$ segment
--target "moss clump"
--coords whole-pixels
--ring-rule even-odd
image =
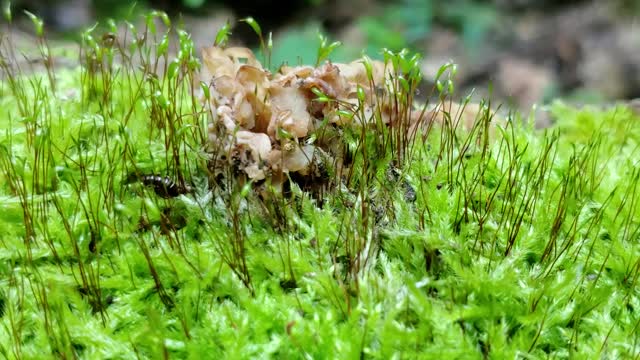
[[[1,42],[4,81],[0,86],[0,229],[0,352],[7,358],[132,358],[143,357],[288,358],[553,357],[637,357],[640,256],[637,190],[640,173],[637,162],[640,133],[631,125],[640,120],[624,106],[604,111],[553,105],[557,126],[540,133],[511,120],[488,137],[492,111],[484,103],[470,131],[456,131],[458,116],[443,105],[442,123],[427,126],[408,141],[390,126],[345,130],[342,135],[351,157],[350,175],[326,189],[321,200],[293,182],[287,194],[273,192],[270,201],[260,200],[260,184],[231,182],[231,167],[219,183],[211,182],[209,140],[210,104],[197,101],[209,88],[196,80],[199,63],[188,34],[181,32],[156,33],[149,30],[103,44],[97,31],[85,33],[81,69],[25,76],[6,65],[11,61],[10,37]],[[175,197],[159,195],[150,180],[155,176],[192,190]],[[393,64],[413,66],[409,54],[387,54]],[[166,51],[174,33],[180,52],[173,57]],[[433,91],[447,104],[447,85]],[[398,99],[409,99],[398,78]]]

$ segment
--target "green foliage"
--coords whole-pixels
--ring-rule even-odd
[[[214,43],[215,46],[225,46],[227,43],[230,35],[232,34],[231,31],[230,23],[227,21],[223,27],[217,32],[216,37]]]
[[[209,185],[207,139],[208,105],[197,100],[209,88],[194,79],[199,65],[188,33],[171,30],[164,34],[133,32],[130,43],[111,43],[93,28],[83,34],[82,68],[48,73],[22,74],[1,62],[4,80],[0,85],[0,309],[0,351],[6,358],[201,358],[203,353],[212,358],[548,358],[637,357],[640,259],[638,186],[640,181],[638,117],[624,107],[606,110],[576,109],[557,102],[553,107],[557,127],[539,134],[511,119],[489,136],[489,111],[480,113],[470,133],[456,130],[454,113],[442,124],[427,124],[417,137],[405,138],[408,113],[416,112],[412,97],[420,81],[419,56],[405,51],[382,51],[392,76],[385,85],[394,98],[396,121],[390,128],[381,122],[381,113],[365,114],[363,103],[340,111],[362,126],[345,129],[341,136],[354,160],[346,181],[333,184],[321,203],[293,184],[289,198],[277,194],[263,202],[253,190],[255,184],[228,182],[226,187]],[[193,191],[168,199],[146,184],[142,174],[161,174],[193,187]],[[447,102],[454,85],[442,77],[438,95]],[[310,64],[329,52],[326,40],[310,54]],[[9,60],[14,53],[2,41],[0,55]],[[174,56],[157,48],[172,45],[180,51]],[[447,64],[438,76],[456,72],[454,64]],[[364,59],[371,79],[371,61]]]
[[[11,2],[7,1],[4,1],[3,4],[3,15],[5,19],[8,23],[11,23],[12,21],[12,15]]]
[[[329,42],[328,38],[319,32],[320,24],[309,23],[302,27],[295,27],[285,31],[273,41],[271,53],[271,64],[273,68],[277,68],[283,64],[287,64],[293,66],[304,64],[315,64],[328,59],[335,62],[341,62],[348,61],[349,57],[349,49],[344,49],[339,42]]]
[[[457,30],[468,47],[473,47],[480,43],[485,35],[499,20],[498,13],[493,5],[475,0],[457,0],[446,2],[441,2],[430,0],[402,0],[402,1],[385,5],[378,15],[359,18],[358,24],[367,37],[368,54],[375,54],[380,47],[386,47],[396,51],[409,46],[414,46],[429,35],[434,25],[441,24]]]
[[[206,3],[206,0],[182,0],[183,3],[186,7],[196,9],[194,8],[198,8],[202,6]]]

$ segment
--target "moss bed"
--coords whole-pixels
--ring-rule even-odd
[[[383,121],[381,106],[365,112],[368,95],[356,87],[354,101],[337,114],[361,120],[361,126],[333,129],[341,159],[311,182],[308,174],[281,173],[277,181],[252,178],[232,163],[220,162],[210,146],[210,124],[215,118],[208,81],[200,81],[201,62],[187,33],[172,30],[168,18],[154,12],[146,20],[164,21],[169,28],[165,34],[148,25],[138,31],[132,25],[124,39],[95,28],[84,33],[79,68],[63,70],[45,66],[45,72],[27,74],[15,66],[18,51],[12,48],[10,32],[3,34],[0,51],[3,79],[0,90],[0,355],[10,359],[251,358],[498,358],[637,358],[640,354],[640,286],[640,205],[638,201],[640,118],[624,106],[579,109],[557,102],[549,107],[556,123],[550,129],[534,130],[533,121],[511,113],[498,123],[488,101],[475,106],[472,126],[457,126],[465,111],[450,111],[455,66],[445,65],[433,94],[439,100],[430,107],[417,106],[414,96],[420,82],[419,57],[406,52],[382,54],[390,72],[383,81],[396,121]],[[299,138],[274,128],[269,141],[287,141],[296,147],[322,140],[323,122]],[[406,136],[417,115],[440,109],[439,121],[425,121],[415,136]],[[338,103],[332,95],[312,86],[310,102]],[[319,44],[318,65],[324,64],[334,46],[324,41]],[[46,66],[51,51],[41,34],[37,45]],[[225,27],[215,42],[224,47],[228,32]],[[269,43],[263,40],[262,57],[268,59]],[[261,37],[260,27],[248,21]]]

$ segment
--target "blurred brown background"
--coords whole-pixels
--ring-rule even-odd
[[[21,0],[13,3],[14,18],[26,18],[18,11],[24,8],[45,18],[48,35],[72,42],[78,30],[108,17],[136,19],[136,15],[153,8],[166,11],[175,19],[181,19],[199,46],[210,45],[218,29],[228,20],[233,21],[252,15],[261,25],[264,32],[273,31],[274,37],[273,64],[305,62],[314,63],[318,44],[317,31],[324,33],[332,40],[340,40],[344,45],[331,57],[336,61],[347,61],[357,58],[364,50],[370,57],[381,58],[380,49],[384,47],[396,50],[407,48],[424,54],[423,71],[428,84],[442,64],[450,60],[459,65],[456,80],[458,94],[464,96],[474,89],[474,97],[481,98],[489,96],[494,100],[527,112],[534,103],[541,104],[559,98],[578,103],[603,103],[640,97],[640,0],[590,1],[554,0],[404,0],[391,2],[368,0],[342,1],[338,0],[230,1],[186,0],[173,1],[163,0],[140,2],[134,7],[127,1],[56,0],[52,1]],[[233,42],[256,48],[257,38],[248,25],[240,23],[233,30]],[[29,24],[27,19],[16,20],[28,40]]]

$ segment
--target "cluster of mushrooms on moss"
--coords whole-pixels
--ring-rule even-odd
[[[359,60],[346,64],[327,61],[317,67],[304,65],[294,67],[283,65],[275,74],[264,68],[250,49],[241,47],[224,47],[213,46],[202,49],[203,70],[201,76],[209,85],[212,117],[208,130],[208,145],[210,151],[220,154],[215,160],[214,169],[233,168],[241,176],[254,182],[268,179],[275,188],[280,188],[289,175],[324,177],[335,176],[335,170],[348,166],[341,134],[345,128],[362,128],[376,123],[390,126],[403,121],[407,132],[414,136],[420,124],[431,121],[443,121],[443,107],[421,111],[418,104],[405,120],[397,117],[407,115],[393,110],[394,97],[389,95],[389,84],[396,70],[388,63],[366,59]],[[476,117],[467,115],[463,126],[469,128]],[[479,113],[477,107],[470,104],[473,114]]]

